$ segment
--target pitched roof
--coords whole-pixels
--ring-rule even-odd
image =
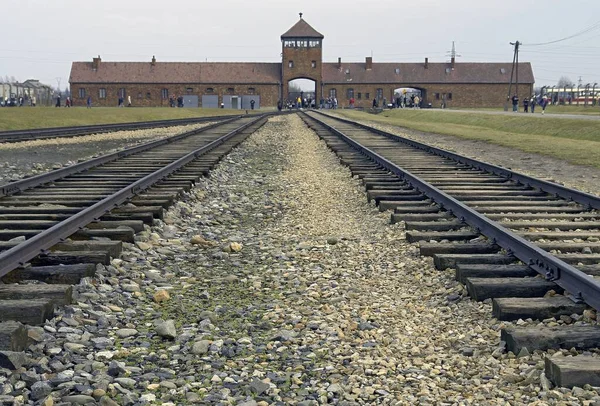
[[[226,83],[273,84],[281,80],[281,63],[216,62],[157,62],[153,65],[149,62],[99,62],[97,70],[94,70],[92,62],[73,62],[69,82],[74,83],[205,83],[209,84]]]
[[[491,83],[509,83],[512,63],[455,63],[454,70],[449,63],[429,63],[426,69],[423,63],[372,63],[372,69],[367,70],[365,63],[342,63],[339,69],[337,63],[323,63],[323,83],[330,83],[396,83],[406,84],[433,83]],[[519,83],[535,83],[531,64],[527,62],[519,64]]]
[[[296,38],[300,37],[305,38],[316,38],[323,39],[324,36],[307,23],[304,19],[300,18],[300,20],[286,32],[281,35],[281,39],[288,38]]]

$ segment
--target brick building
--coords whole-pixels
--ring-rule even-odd
[[[249,108],[249,100],[255,100],[257,106],[276,107],[278,100],[287,101],[289,82],[295,79],[308,79],[314,81],[316,98],[335,96],[340,106],[346,106],[352,97],[357,107],[370,107],[373,99],[391,101],[402,87],[420,90],[425,105],[440,107],[443,102],[449,107],[497,107],[505,104],[511,73],[511,63],[460,63],[453,60],[443,63],[431,63],[427,58],[421,63],[375,63],[371,57],[366,57],[364,62],[343,62],[339,57],[337,62],[323,62],[322,55],[324,36],[309,25],[301,16],[299,21],[281,36],[282,46],[282,63],[216,62],[157,62],[154,56],[150,62],[107,62],[98,57],[89,62],[73,62],[69,81],[75,105],[85,105],[87,97],[91,95],[94,106],[116,106],[118,98],[131,98],[133,106],[168,106],[170,96],[186,96],[202,107],[215,107],[223,103],[228,108]],[[534,77],[530,63],[519,63],[519,98],[529,97],[533,93]]]

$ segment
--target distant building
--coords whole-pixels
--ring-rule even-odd
[[[343,62],[340,58],[334,63],[322,61],[323,37],[302,18],[282,36],[282,63],[222,62],[157,62],[154,56],[150,62],[103,62],[99,56],[90,62],[73,62],[69,81],[75,105],[84,105],[88,96],[92,96],[95,106],[117,106],[117,98],[131,96],[133,106],[168,106],[171,97],[187,97],[202,107],[218,107],[222,101],[227,108],[250,108],[250,100],[258,101],[260,106],[275,106],[279,100],[286,101],[297,97],[288,93],[289,82],[295,79],[309,79],[315,82],[314,98],[318,101],[322,98],[336,97],[340,106],[346,106],[352,97],[357,107],[370,107],[375,97],[380,104],[383,99],[391,103],[398,94],[398,89],[411,88],[421,92],[424,107],[429,103],[434,107],[440,107],[443,102],[448,107],[494,107],[503,105],[506,100],[511,73],[512,63],[458,63],[453,57],[450,62],[432,63],[426,57],[423,63],[375,63],[371,57],[366,57],[364,62]],[[519,99],[531,96],[533,92],[534,76],[530,63],[519,63]]]
[[[53,90],[50,86],[42,84],[39,80],[33,79],[29,79],[24,82],[13,81],[0,83],[0,98],[4,99],[12,97],[18,98],[23,97],[25,101],[25,104],[29,104],[29,101],[35,96],[37,105],[43,105],[50,104],[53,94]]]

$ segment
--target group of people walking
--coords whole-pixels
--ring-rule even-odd
[[[534,113],[536,105],[540,105],[542,109],[542,114],[545,114],[545,109],[549,102],[547,95],[540,97],[534,95],[530,98],[525,98],[522,103],[524,112],[527,113],[529,112]],[[513,108],[513,112],[518,112],[519,100],[518,95],[516,94],[511,98]]]

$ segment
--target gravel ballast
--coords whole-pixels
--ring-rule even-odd
[[[77,162],[117,151],[146,142],[172,136],[206,126],[212,123],[204,123],[190,125],[105,133],[101,133],[75,137],[35,140],[11,143],[0,143],[0,185],[14,181],[26,176],[32,176],[73,164]]]
[[[490,143],[482,140],[471,140],[449,135],[423,132],[416,130],[364,120],[356,120],[361,123],[402,137],[423,143],[475,159],[510,169],[520,173],[543,179],[600,196],[600,169],[591,167],[572,164],[555,158],[538,154],[525,152],[520,150]]]
[[[435,271],[430,258],[419,257],[417,247],[406,242],[401,224],[389,225],[389,215],[368,204],[362,186],[296,115],[275,117],[223,160],[212,174],[169,210],[164,219],[142,233],[111,266],[99,266],[97,278],[84,280],[76,289],[76,304],[66,307],[42,328],[31,328],[29,334],[35,342],[26,353],[30,359],[18,373],[0,370],[0,401],[49,405],[98,403],[104,405],[162,404],[255,405],[470,405],[573,405],[600,402],[598,391],[591,387],[569,389],[553,388],[543,374],[544,356],[567,357],[570,351],[513,355],[498,348],[500,327],[511,325],[491,318],[491,305],[470,301],[451,271]]]

